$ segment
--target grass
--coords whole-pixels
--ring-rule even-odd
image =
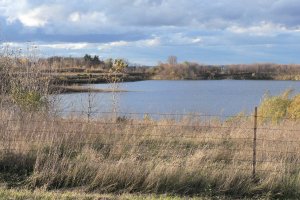
[[[0,134],[2,146],[0,153],[0,173],[7,178],[1,178],[4,185],[8,187],[34,189],[41,188],[45,190],[70,190],[78,188],[85,192],[121,194],[125,193],[160,194],[198,196],[229,196],[233,198],[264,196],[275,198],[294,198],[300,196],[300,173],[298,167],[300,149],[297,142],[285,142],[290,140],[299,141],[299,132],[290,130],[300,130],[300,124],[296,121],[286,120],[276,124],[264,124],[259,126],[257,146],[257,180],[252,180],[252,148],[253,122],[251,118],[241,116],[227,121],[193,117],[184,117],[180,119],[165,118],[158,120],[152,120],[149,116],[144,119],[124,117],[114,120],[108,116],[101,116],[89,121],[77,116],[63,118],[51,113],[33,113],[2,110],[0,114]]]
[[[32,191],[23,189],[9,189],[1,188],[0,191],[0,199],[3,200],[9,200],[7,199],[16,200],[14,199],[22,200],[26,200],[30,199],[35,200],[55,200],[59,199],[64,200],[89,200],[108,199],[106,200],[113,199],[118,199],[118,197],[114,197],[111,195],[88,194],[81,192],[53,192],[49,192],[41,190],[36,190]]]
[[[0,188],[0,200],[18,199],[19,200],[58,200],[56,199],[63,200],[142,200],[183,200],[188,198],[184,197],[177,196],[161,195],[155,195],[151,194],[147,195],[135,194],[122,194],[118,195],[114,194],[100,194],[86,193],[78,191],[51,191],[51,192],[43,190],[42,189],[33,191],[24,189],[12,189]],[[215,199],[221,200],[226,198],[224,197],[190,197],[187,199],[195,200],[208,200]]]

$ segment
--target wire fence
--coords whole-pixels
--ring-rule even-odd
[[[254,114],[237,116],[194,114],[159,113],[93,112],[96,117],[88,118],[82,117],[87,113],[80,111],[57,111],[53,113],[44,115],[29,114],[23,115],[16,115],[9,112],[0,111],[0,152],[2,156],[14,153],[29,154],[50,153],[46,147],[52,147],[54,151],[61,151],[62,144],[66,154],[82,152],[85,147],[93,149],[106,156],[108,162],[121,162],[120,158],[135,156],[141,160],[154,159],[166,160],[166,164],[184,166],[188,163],[190,158],[200,156],[198,165],[208,165],[227,170],[246,171],[255,178],[262,173],[271,173],[276,172],[291,173],[300,172],[300,128],[299,119],[293,118],[283,118],[279,123],[263,123],[260,119],[271,119],[267,117],[259,116],[255,107]],[[171,160],[179,160],[178,163],[169,161]],[[156,116],[160,116],[157,120]]]

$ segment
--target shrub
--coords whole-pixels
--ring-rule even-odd
[[[18,88],[14,88],[12,91],[12,98],[15,104],[19,106],[22,109],[28,111],[35,111],[39,110],[47,105],[47,103],[45,99],[39,92],[35,91],[29,91],[22,89]]]
[[[50,90],[52,82],[52,78],[50,73],[44,73],[39,61],[34,52],[36,49],[35,45],[28,48],[28,52],[24,52],[25,54],[29,52],[28,56],[22,56],[20,52],[16,52],[8,48],[7,52],[0,52],[0,96],[2,94],[1,103],[5,97],[5,103],[9,106],[16,106],[23,110],[29,111],[35,111],[45,107],[50,100],[48,97]]]
[[[289,106],[287,110],[289,117],[293,118],[294,119],[300,119],[300,94],[296,96],[292,99],[292,101]]]
[[[258,114],[260,117],[261,121],[265,122],[268,121],[277,122],[287,116],[288,112],[287,110],[292,102],[290,98],[290,93],[291,95],[292,90],[287,90],[280,95],[278,96],[270,96],[269,94],[265,94],[261,103],[259,107],[258,108]]]
[[[274,122],[278,122],[284,118],[291,118],[296,120],[300,120],[300,94],[297,95],[293,97],[291,97],[292,90],[288,90],[277,96],[271,96],[268,94],[265,95],[259,107],[258,108],[258,114],[260,117],[260,121],[265,122],[270,121]]]

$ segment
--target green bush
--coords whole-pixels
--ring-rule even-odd
[[[12,98],[15,104],[19,106],[22,109],[28,111],[35,111],[39,110],[47,105],[47,103],[46,101],[40,93],[36,91],[29,91],[15,87],[12,91]]]

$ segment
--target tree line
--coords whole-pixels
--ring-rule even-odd
[[[167,62],[161,62],[156,66],[148,70],[152,73],[152,74],[155,79],[220,79],[285,79],[300,80],[300,64],[283,64],[265,63],[243,64],[216,65],[209,65],[201,64],[194,62],[190,62],[186,61],[179,64],[176,56],[170,56],[167,60]]]
[[[200,63],[185,61],[179,63],[176,56],[171,56],[164,62],[160,62],[155,66],[143,66],[130,64],[127,60],[123,59],[121,60],[129,66],[125,71],[129,73],[134,73],[145,74],[145,77],[152,79],[173,79],[171,80],[188,79],[194,80],[203,79],[269,79],[292,80],[300,80],[300,64],[283,64],[265,63],[243,64],[213,65],[201,64]],[[39,66],[41,69],[59,72],[81,72],[92,71],[102,73],[108,72],[113,67],[114,59],[110,58],[102,60],[96,55],[92,56],[92,55],[87,54],[82,57],[67,57],[57,56],[37,59],[35,64]],[[21,66],[28,66],[29,59],[23,58],[14,58],[15,68],[25,68]]]

